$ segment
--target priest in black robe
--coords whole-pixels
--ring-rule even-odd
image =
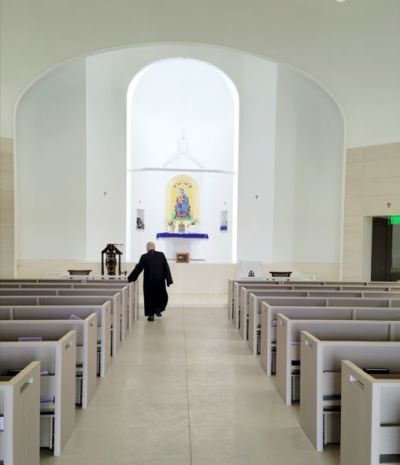
[[[141,272],[144,271],[143,287],[145,316],[147,316],[149,321],[154,321],[154,315],[160,316],[167,306],[168,300],[168,294],[165,286],[170,286],[173,282],[169,266],[165,256],[163,253],[155,250],[155,244],[149,241],[146,246],[147,252],[141,256],[139,262],[128,277],[128,282],[133,282],[137,280]]]

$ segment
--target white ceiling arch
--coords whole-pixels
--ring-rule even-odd
[[[342,104],[348,124],[348,146],[354,146],[393,142],[400,140],[400,90],[398,84],[400,72],[400,3],[395,0],[388,0],[384,2],[357,0],[340,4],[332,0],[283,0],[279,2],[268,0],[249,2],[228,0],[195,2],[176,0],[169,2],[109,2],[105,0],[88,0],[63,7],[57,2],[47,0],[40,2],[3,0],[1,13],[2,97],[3,95],[1,135],[12,136],[13,124],[12,118],[18,99],[34,80],[56,66],[75,57],[90,55],[101,51],[129,46],[159,43],[201,43],[241,50],[290,65],[312,76]]]

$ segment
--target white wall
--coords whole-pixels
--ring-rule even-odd
[[[155,240],[157,232],[165,232],[167,187],[170,179],[188,169],[200,170],[187,173],[195,178],[199,187],[199,224],[189,229],[209,234],[209,240],[160,240],[157,247],[166,251],[168,257],[175,258],[175,252],[190,252],[191,259],[214,260],[232,260],[232,221],[227,232],[218,231],[221,209],[229,209],[232,219],[233,177],[235,154],[235,121],[238,117],[238,105],[235,89],[219,69],[203,61],[179,58],[155,62],[132,80],[128,94],[128,187],[128,201],[131,205],[131,214],[128,220],[127,243],[127,259],[137,260],[145,249],[146,240]],[[136,208],[144,208],[146,217],[145,231],[136,231]],[[226,173],[211,173],[206,170],[220,170]],[[136,171],[156,168],[156,171]],[[175,172],[165,171],[174,168]]]
[[[218,67],[231,79],[237,88],[240,100],[239,192],[240,200],[238,210],[238,259],[260,258],[265,261],[270,261],[272,257],[273,177],[275,142],[276,81],[276,64],[237,52],[208,47],[192,46],[151,46],[141,49],[128,49],[97,55],[87,59],[87,125],[88,191],[87,260],[94,260],[105,243],[112,241],[125,243],[124,222],[126,207],[126,184],[120,174],[126,169],[126,96],[131,79],[145,67],[159,60],[174,57],[186,57],[205,61]],[[110,212],[113,220],[106,222],[105,211]],[[215,160],[213,164],[216,168],[223,166]]]
[[[18,256],[20,260],[37,259],[81,259],[85,256],[86,246],[86,195],[85,188],[86,180],[85,157],[86,132],[85,115],[85,65],[83,61],[78,61],[58,69],[41,80],[23,97],[17,116],[16,146],[17,160],[17,194]]]
[[[157,249],[164,251],[168,258],[175,259],[175,252],[190,252],[190,257],[195,260],[222,261],[231,260],[232,244],[232,237],[231,230],[220,232],[220,211],[225,208],[229,211],[229,228],[232,228],[232,191],[233,187],[232,176],[220,174],[204,173],[189,173],[196,180],[200,188],[200,223],[190,230],[209,234],[209,240],[198,239],[194,240],[184,239],[173,240],[169,239],[157,239]],[[132,260],[136,261],[145,250],[145,246],[147,241],[156,239],[156,233],[165,231],[166,201],[167,187],[170,179],[182,172],[143,172],[131,174],[132,184],[132,224],[131,228],[132,254]],[[136,217],[136,211],[138,207],[145,209],[145,231],[135,231]],[[224,207],[225,200],[227,205]]]
[[[244,83],[241,95],[240,118],[239,159],[238,212],[238,260],[261,260],[266,263],[272,262],[273,234],[274,165],[275,153],[275,142],[277,69],[275,65],[269,62],[265,67],[254,58],[250,57],[244,61],[241,77]]]
[[[337,107],[324,91],[315,86],[304,76],[294,73],[286,67],[278,66],[278,93],[276,153],[274,223],[274,262],[339,262],[340,252],[341,224],[342,171],[343,162],[342,157],[343,123]]]
[[[333,0],[282,1],[266,0],[257,3],[207,0],[192,3],[185,0],[171,0],[167,2],[146,2],[135,0],[114,3],[107,0],[86,0],[82,2],[68,2],[68,8],[60,2],[45,0],[36,3],[31,0],[3,0],[0,20],[2,33],[1,50],[2,64],[1,75],[2,113],[1,136],[13,137],[12,116],[17,97],[36,77],[50,68],[74,57],[96,53],[100,50],[144,44],[165,43],[201,43],[247,51],[260,57],[271,58],[297,67],[313,76],[332,92],[343,106],[348,124],[348,146],[356,147],[400,141],[400,90],[398,77],[400,73],[400,3],[395,0],[377,1],[353,0],[340,4]]]
[[[323,90],[305,77],[287,68],[279,67],[279,79],[277,84],[277,65],[237,52],[208,47],[182,46],[151,47],[119,50],[86,59],[86,74],[82,64],[72,64],[51,74],[34,86],[21,103],[18,114],[18,176],[21,183],[18,208],[21,220],[19,250],[19,259],[40,258],[61,258],[97,261],[101,250],[107,242],[125,243],[126,233],[126,156],[127,152],[126,99],[129,84],[135,74],[148,65],[164,58],[187,57],[205,61],[219,67],[236,85],[240,98],[238,237],[238,260],[261,260],[267,263],[303,263],[306,269],[309,263],[336,264],[339,260],[341,178],[343,128],[338,108]],[[212,217],[219,221],[222,197],[217,203]],[[219,247],[224,251],[227,243],[224,237],[218,234]],[[210,233],[216,227],[216,223],[207,225]],[[69,75],[72,81],[65,85]],[[54,217],[48,214],[54,208]],[[207,182],[216,183],[211,177]],[[32,199],[42,200],[34,204]]]
[[[131,146],[130,165],[132,169],[157,168],[172,165],[167,161],[172,161],[177,154],[177,143],[184,127],[188,145],[188,155],[197,161],[199,165],[191,163],[187,159],[182,162],[181,167],[207,169],[233,171],[234,133],[234,98],[227,79],[218,68],[200,60],[175,58],[156,62],[141,73],[132,93],[131,100],[128,104],[131,108],[131,118],[128,137],[132,140]]]

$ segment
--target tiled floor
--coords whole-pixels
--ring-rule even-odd
[[[277,395],[273,386],[226,317],[226,309],[170,309],[163,318],[151,323],[141,319],[126,341],[88,409],[78,412],[77,427],[59,459],[43,458],[42,463],[48,465],[255,465],[339,465],[339,456],[336,449],[321,453],[315,452],[298,425],[296,408],[285,407]]]

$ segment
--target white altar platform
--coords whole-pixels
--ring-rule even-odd
[[[204,252],[203,250],[206,243],[209,238],[208,234],[204,233],[169,233],[166,232],[162,233],[158,233],[156,238],[158,247],[159,250],[163,250],[168,260],[175,260],[177,253],[189,253],[190,261],[204,261]]]

